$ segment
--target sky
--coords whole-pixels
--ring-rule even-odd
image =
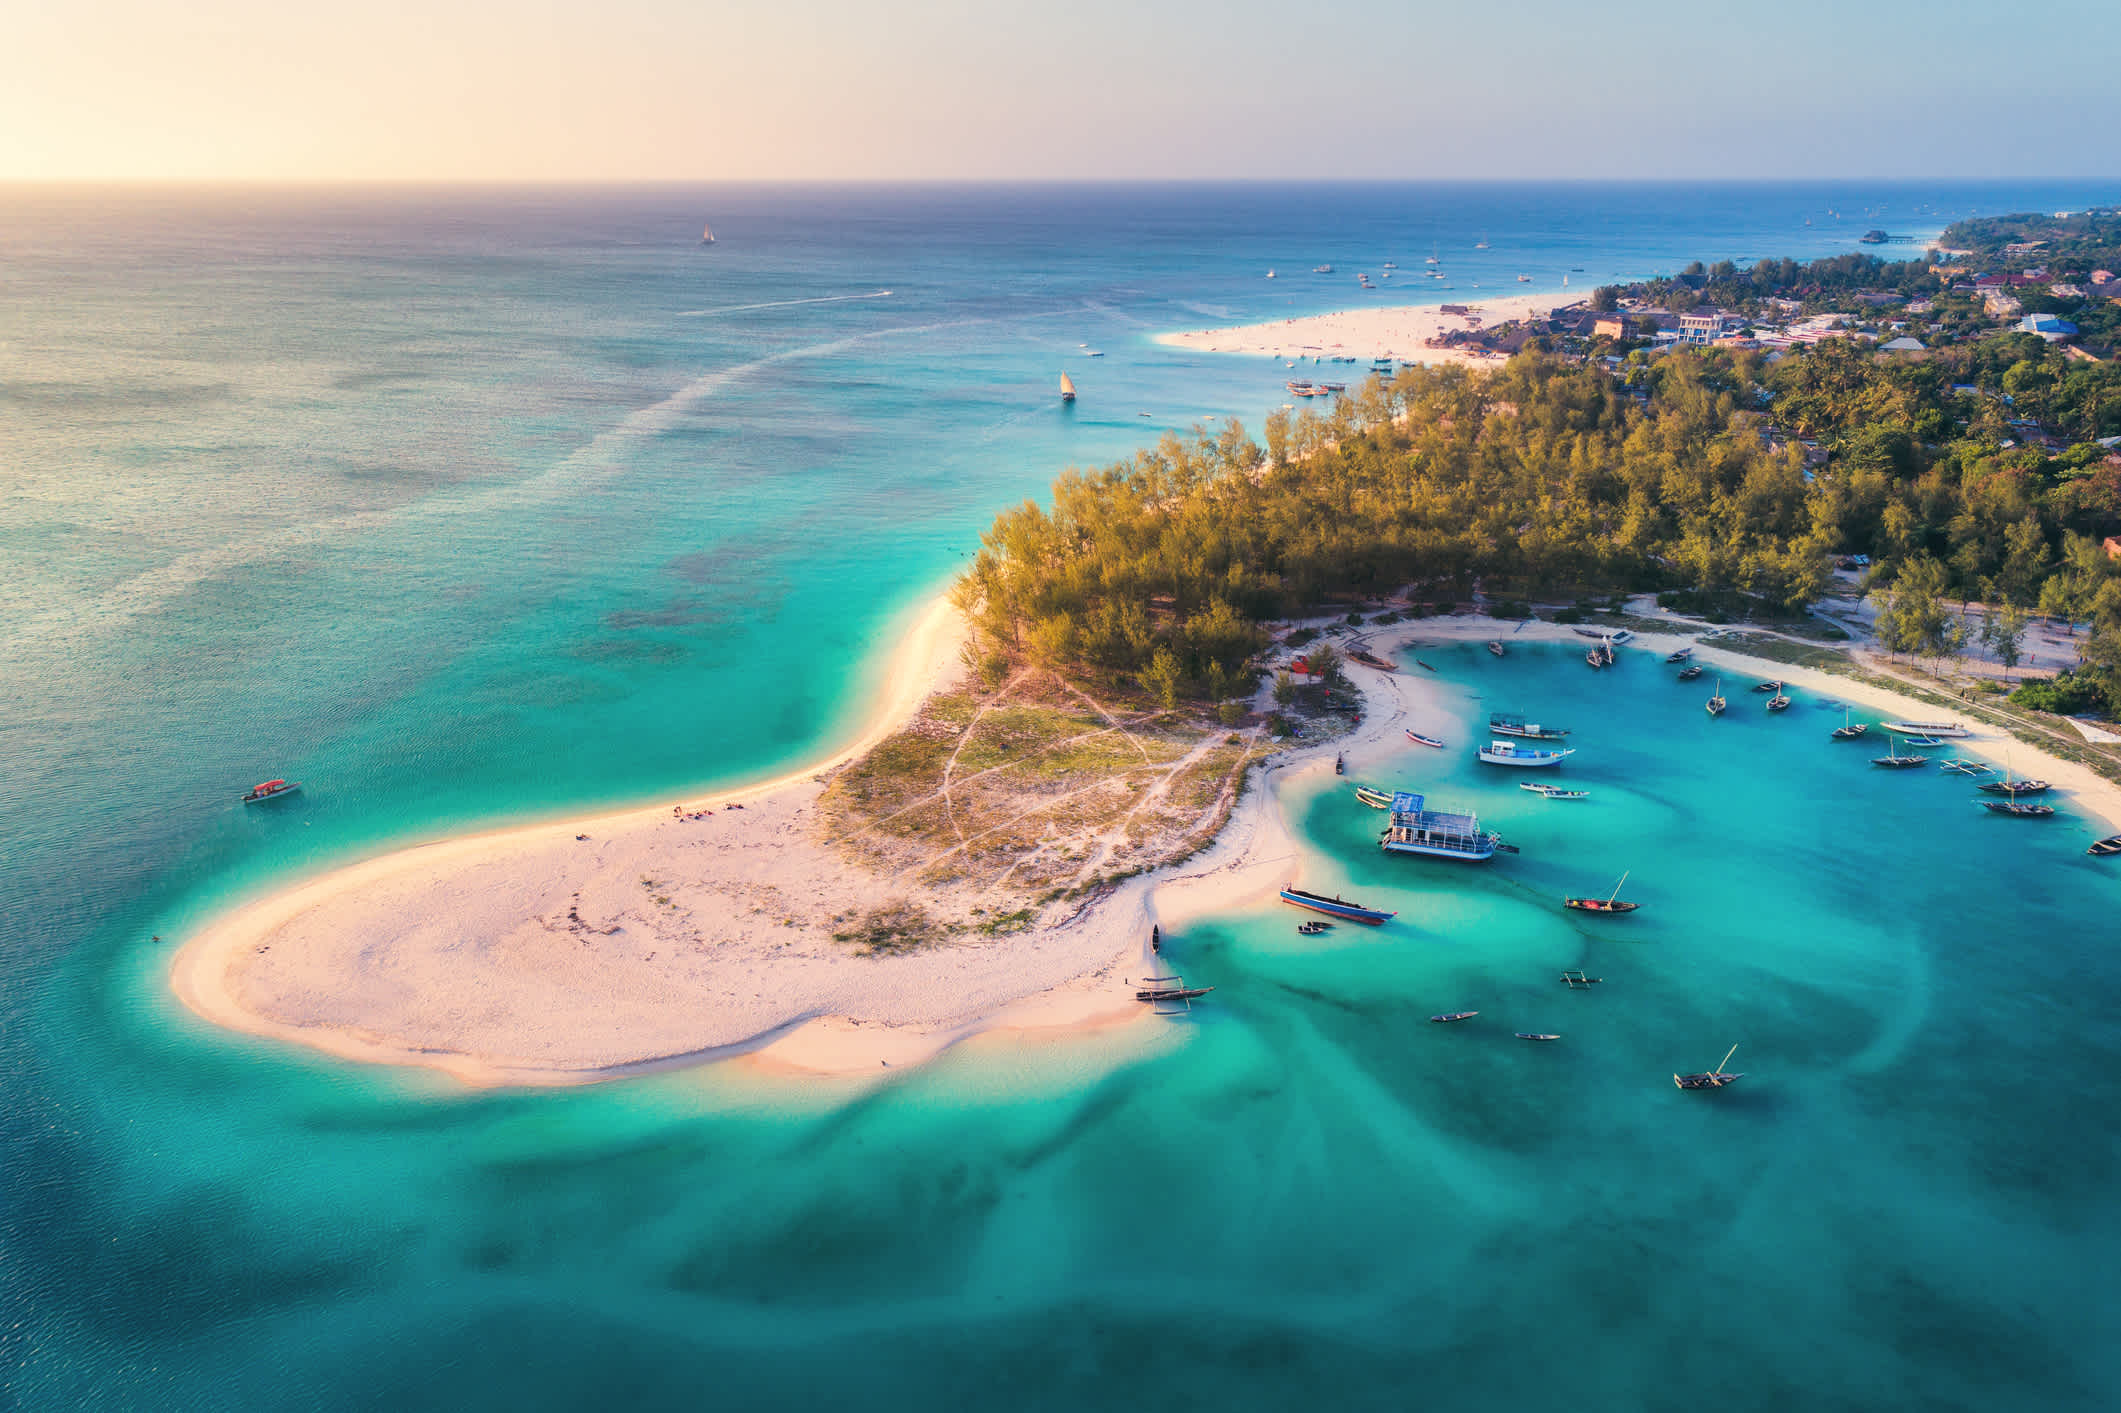
[[[2112,0],[2032,0],[2018,7],[1950,0],[1790,0],[1778,5],[1662,0],[1603,6],[1557,0],[989,0],[161,0],[0,0],[0,180],[311,181],[587,181],[812,180],[2099,177],[2121,175]]]

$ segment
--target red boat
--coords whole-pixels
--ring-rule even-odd
[[[291,782],[284,779],[275,779],[258,784],[240,798],[244,804],[257,803],[281,797],[298,792],[301,788],[301,782]]]

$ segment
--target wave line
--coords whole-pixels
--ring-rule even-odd
[[[879,299],[891,296],[893,291],[885,289],[869,293],[796,299],[677,312],[676,317],[709,317],[718,315],[811,304]]]

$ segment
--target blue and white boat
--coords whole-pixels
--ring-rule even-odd
[[[1340,919],[1378,927],[1395,916],[1395,912],[1369,909],[1337,897],[1330,898],[1293,887],[1285,887],[1280,890],[1280,896],[1283,901]]]
[[[1524,717],[1510,713],[1491,713],[1489,726],[1492,734],[1530,739],[1560,739],[1570,734],[1567,728],[1558,728],[1527,722]]]
[[[1476,815],[1426,810],[1424,795],[1397,791],[1391,801],[1390,827],[1380,840],[1383,851],[1480,862],[1491,860],[1502,843],[1498,834],[1481,828]]]
[[[1544,750],[1504,740],[1495,740],[1478,750],[1478,757],[1483,763],[1523,768],[1556,767],[1567,757],[1575,753],[1574,748]]]

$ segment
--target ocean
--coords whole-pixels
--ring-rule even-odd
[[[346,1065],[202,1026],[166,994],[170,942],[231,901],[370,853],[471,828],[764,777],[823,751],[861,715],[905,617],[948,582],[995,510],[1208,417],[1261,418],[1284,400],[1280,364],[1164,349],[1154,333],[1387,302],[1579,289],[1710,259],[1841,253],[1870,225],[1927,237],[1960,213],[2079,207],[2112,191],[2054,183],[2019,186],[1558,185],[504,190],[10,190],[0,212],[0,643],[0,1390],[20,1408],[768,1406],[836,1396],[879,1408],[931,1403],[1432,1406],[1566,1398],[1584,1407],[2099,1407],[2116,1384],[2113,1187],[2117,874],[2081,857],[2084,823],[1991,821],[1943,780],[1870,773],[1825,741],[1826,711],[1718,724],[1643,658],[1594,681],[1567,654],[1439,652],[1469,715],[1497,702],[1576,717],[1592,801],[1547,805],[1447,761],[1408,761],[1409,778],[1500,820],[1526,853],[1481,872],[1378,856],[1372,814],[1328,791],[1296,802],[1320,871],[1402,910],[1384,933],[1301,940],[1281,913],[1211,919],[1173,938],[1171,956],[1217,1003],[1158,1039],[956,1054],[881,1088],[790,1090],[712,1068],[564,1093],[466,1093],[433,1076]],[[1637,917],[1571,925],[1550,899],[1631,871]],[[1723,1095],[1678,1094],[1668,1074],[1708,1066],[1734,1042],[1749,1080]],[[297,801],[247,812],[234,797],[273,775],[306,782]],[[1549,978],[1580,961],[1607,983],[1571,994]],[[1418,279],[1434,251],[1453,290]]]

